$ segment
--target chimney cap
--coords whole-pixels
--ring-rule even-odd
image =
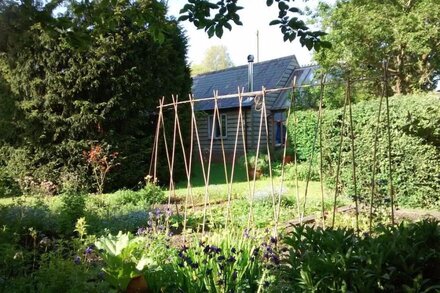
[[[251,54],[247,56],[247,59],[249,63],[254,62],[254,56]]]

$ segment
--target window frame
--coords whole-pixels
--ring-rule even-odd
[[[214,133],[214,139],[218,140],[219,139],[227,139],[228,127],[228,118],[226,113],[222,113],[219,115],[220,117],[221,122],[219,123],[218,119],[216,119],[216,127]],[[208,138],[211,139],[212,135],[211,131],[213,130],[212,123],[212,122],[214,118],[214,114],[209,114],[208,117]],[[217,135],[217,126],[219,130],[219,135]],[[221,128],[224,128],[224,134]],[[219,126],[221,125],[222,127]]]

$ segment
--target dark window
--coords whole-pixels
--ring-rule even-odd
[[[275,146],[283,146],[285,142],[286,128],[286,116],[285,112],[275,112],[274,114],[275,142]]]
[[[225,114],[221,114],[220,117],[220,121],[218,121],[217,116],[215,120],[214,135],[214,139],[227,138],[227,115]],[[210,139],[211,137],[213,128],[213,124],[214,116],[209,114],[208,119],[208,135]]]

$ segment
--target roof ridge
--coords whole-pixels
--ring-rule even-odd
[[[230,67],[223,69],[215,71],[208,72],[200,74],[193,76],[193,78],[209,75],[226,71],[236,69],[240,69],[244,67],[248,67],[248,64],[243,64],[245,65],[233,66],[235,67]],[[297,57],[293,54],[291,55],[290,55],[273,59],[263,61],[259,62],[254,62],[254,66],[257,64],[262,64],[271,62],[284,59],[292,58],[296,58]]]

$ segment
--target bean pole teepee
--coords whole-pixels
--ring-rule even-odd
[[[210,142],[207,162],[204,161],[196,115],[196,104],[205,101],[213,101],[214,105],[212,125],[219,124],[220,133],[222,130],[219,105],[219,101],[229,99],[238,99],[238,115],[232,155],[232,170],[228,172],[225,148],[222,132],[220,136],[221,155],[223,161],[227,193],[225,197],[227,201],[225,221],[225,227],[227,230],[232,220],[231,206],[235,166],[237,162],[237,154],[241,143],[246,168],[249,205],[249,212],[247,224],[248,229],[253,228],[254,216],[253,208],[256,189],[256,171],[250,177],[248,166],[249,161],[245,135],[245,124],[243,112],[243,98],[254,97],[255,109],[260,112],[257,145],[254,159],[256,164],[263,148],[267,151],[269,166],[269,174],[273,214],[273,235],[278,235],[279,222],[285,177],[285,164],[281,163],[281,181],[278,192],[275,191],[272,169],[272,160],[269,139],[264,140],[266,145],[264,147],[262,136],[269,137],[269,128],[266,98],[269,93],[275,93],[283,91],[290,91],[290,106],[287,110],[286,125],[293,119],[293,126],[299,125],[296,113],[297,96],[302,88],[319,87],[319,105],[312,151],[310,155],[306,185],[301,207],[300,196],[298,186],[297,149],[297,137],[288,137],[288,131],[285,132],[284,142],[291,141],[294,153],[294,173],[296,189],[296,206],[299,217],[298,222],[302,223],[307,200],[312,164],[315,159],[315,148],[319,143],[319,169],[321,200],[321,220],[324,227],[326,213],[324,203],[323,147],[323,103],[326,85],[331,84],[323,73],[318,84],[314,84],[297,86],[295,78],[291,87],[271,89],[262,88],[260,91],[246,92],[238,87],[236,94],[220,95],[215,90],[211,98],[196,99],[190,94],[187,100],[180,101],[178,96],[171,96],[171,103],[165,104],[165,96],[159,100],[158,117],[150,165],[150,176],[157,179],[158,161],[158,156],[165,153],[169,173],[168,196],[168,208],[171,209],[171,198],[175,196],[175,184],[174,175],[177,146],[181,149],[185,169],[187,190],[183,206],[183,237],[187,234],[188,214],[194,206],[191,178],[191,173],[193,166],[193,160],[197,158],[200,162],[204,184],[203,219],[201,230],[203,234],[207,233],[207,217],[212,215],[210,211],[210,199],[209,190],[212,161],[213,157],[214,131],[210,131]],[[355,81],[347,76],[337,158],[331,226],[335,226],[335,218],[337,211],[337,200],[342,190],[340,179],[342,146],[344,142],[344,137],[346,117],[348,112],[348,127],[351,149],[352,181],[354,189],[356,228],[359,233],[359,197],[357,184],[356,169],[355,140],[352,109],[352,86]],[[372,157],[371,192],[369,207],[369,227],[371,232],[372,227],[373,209],[375,193],[375,178],[377,170],[377,154],[382,107],[385,99],[387,133],[388,141],[387,152],[389,164],[388,172],[389,182],[388,190],[391,201],[391,223],[395,224],[394,213],[394,194],[392,182],[393,170],[391,162],[391,141],[389,104],[387,94],[387,72],[385,63],[382,83],[383,87],[378,109]],[[191,113],[190,124],[190,142],[185,145],[182,133],[182,128],[179,117],[179,108],[183,105],[189,105]],[[172,131],[172,141],[169,145],[164,113],[165,109],[171,111],[174,117],[174,125]],[[284,143],[283,156],[286,157],[287,143]],[[188,111],[188,107],[184,107],[184,111]],[[176,211],[180,211],[176,203]],[[165,147],[159,149],[160,144]]]

